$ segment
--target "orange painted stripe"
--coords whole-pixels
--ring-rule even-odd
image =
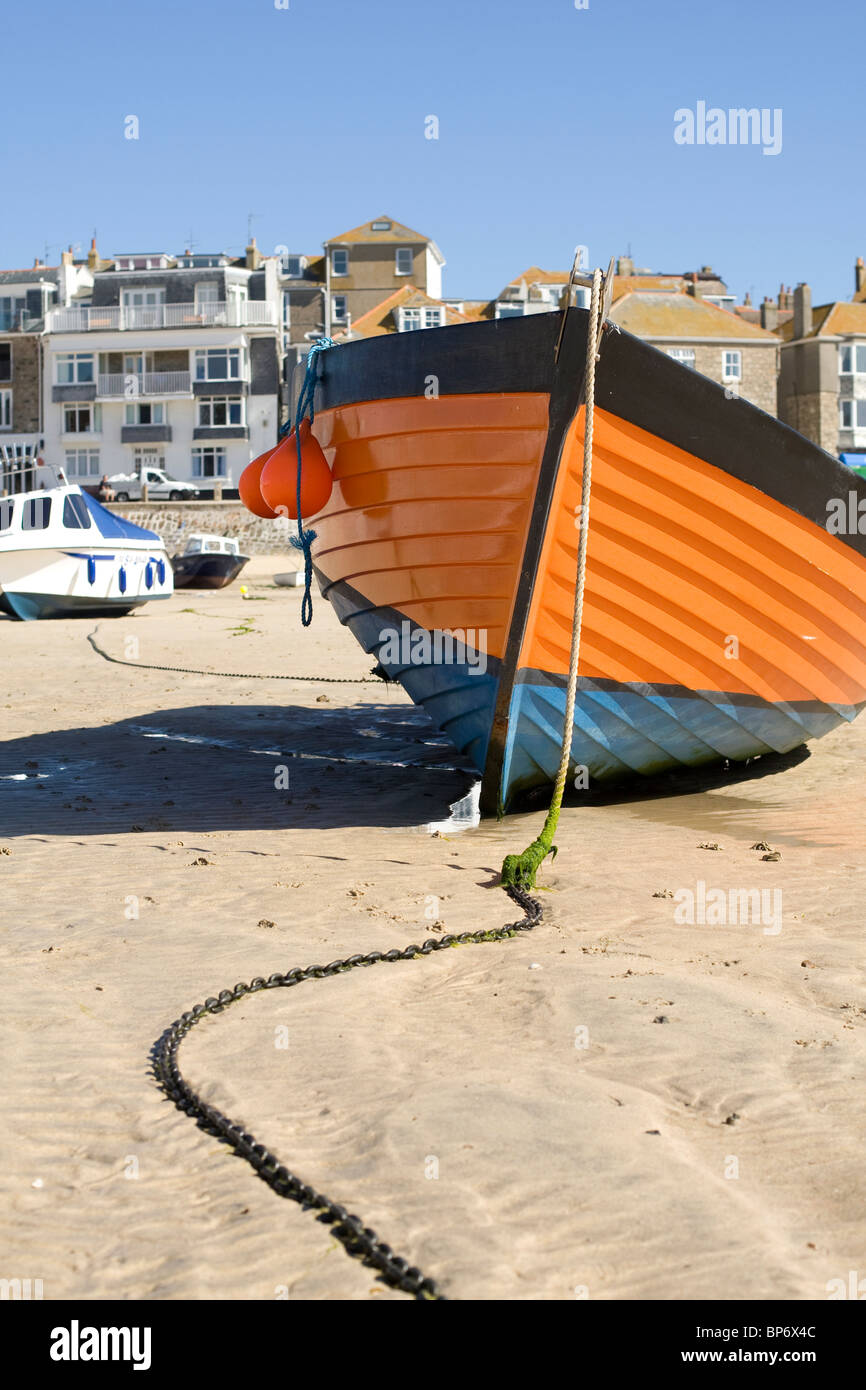
[[[755,695],[771,701],[815,700],[850,705],[866,699],[866,560],[830,534],[749,485],[599,408],[595,412],[592,487],[580,675],[597,679],[682,685],[686,688]],[[518,666],[567,674],[579,531],[575,523],[581,488],[584,412],[580,410],[567,437]],[[733,637],[739,646],[736,658],[725,656]]]
[[[504,652],[548,424],[548,396],[524,393],[385,400],[344,406],[316,415],[314,431],[332,466],[335,488],[325,511],[315,518],[314,560],[330,581],[343,580],[359,590],[372,605],[395,608],[429,630],[476,628],[486,631],[486,653],[500,659]]]

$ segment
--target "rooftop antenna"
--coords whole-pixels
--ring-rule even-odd
[[[258,219],[261,215],[253,213],[248,213],[248,228],[247,239],[248,245],[252,240],[253,233],[252,228],[253,221]]]

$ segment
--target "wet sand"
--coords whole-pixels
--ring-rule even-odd
[[[863,1158],[866,1003],[862,973],[866,718],[769,776],[714,776],[656,794],[567,808],[560,823],[558,857],[541,871],[546,919],[532,935],[257,995],[201,1025],[181,1049],[182,1070],[205,1098],[245,1125],[309,1183],[349,1207],[456,1299],[826,1299],[828,1281],[866,1270]],[[543,812],[431,835],[473,783],[469,770],[400,692],[377,683],[325,685],[274,679],[279,673],[366,677],[371,664],[320,599],[311,632],[299,626],[300,592],[272,586],[286,557],[258,558],[226,592],[182,592],[127,619],[18,624],[0,618],[4,644],[0,801],[5,1121],[0,1139],[6,1198],[0,1233],[4,1277],[42,1278],[45,1298],[398,1299],[297,1205],[277,1198],[238,1160],[162,1098],[149,1072],[148,1051],[167,1023],[205,997],[254,976],[512,920],[516,912],[495,883],[500,861],[536,835]],[[712,888],[781,890],[780,926],[678,924],[674,893]],[[263,680],[133,669],[104,660],[86,639],[98,627],[94,641],[115,658],[263,675]],[[781,855],[764,861],[759,840]]]

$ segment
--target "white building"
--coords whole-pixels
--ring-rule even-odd
[[[146,466],[160,466],[173,476],[210,490],[217,480],[231,489],[248,461],[276,443],[279,420],[281,338],[278,264],[275,258],[263,258],[252,241],[242,261],[223,254],[124,253],[108,261],[95,260],[91,295],[47,312],[44,343],[44,434],[46,463],[61,465],[72,480],[94,484],[103,474],[136,473]]]

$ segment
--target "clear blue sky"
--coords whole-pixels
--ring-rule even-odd
[[[866,254],[862,118],[857,106],[866,21],[862,0],[594,0],[582,11],[570,0],[291,0],[283,11],[270,0],[155,0],[147,4],[8,0],[4,20],[1,266],[26,266],[49,245],[51,263],[69,241],[86,247],[95,227],[100,251],[182,249],[192,235],[200,250],[242,249],[250,215],[261,249],[317,250],[324,239],[384,212],[435,239],[446,257],[445,288],[449,296],[488,297],[526,266],[566,267],[577,242],[601,265],[630,246],[637,264],[671,272],[711,263],[738,295],[774,293],[780,282],[810,281],[817,300],[851,296],[855,255]],[[783,146],[775,158],[752,146],[679,146],[673,140],[674,111],[698,104],[783,109]],[[127,115],[140,118],[140,139],[123,138]],[[440,119],[440,139],[423,138],[427,115]]]

